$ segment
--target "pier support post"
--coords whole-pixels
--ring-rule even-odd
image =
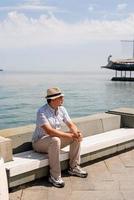
[[[131,77],[131,70],[130,72],[130,79]]]

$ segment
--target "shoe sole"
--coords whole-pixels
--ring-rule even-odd
[[[58,188],[62,188],[66,185],[64,184],[57,184],[52,181],[50,177],[49,179],[49,183],[50,183],[54,186]]]
[[[85,178],[89,175],[88,174],[84,174],[74,173],[70,171],[67,172],[72,176],[76,176],[81,178]]]

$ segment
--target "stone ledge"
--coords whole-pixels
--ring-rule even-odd
[[[123,108],[119,108],[107,111],[107,113],[115,115],[121,116],[121,127],[132,128],[134,128],[134,108],[129,108],[125,107]]]
[[[108,111],[108,113],[110,113],[117,114],[115,113],[120,114],[134,115],[134,108],[124,107],[120,108],[114,109]]]

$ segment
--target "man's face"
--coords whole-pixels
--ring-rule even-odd
[[[64,97],[62,96],[60,97],[59,97],[55,99],[52,100],[55,107],[57,107],[63,105],[64,99]]]

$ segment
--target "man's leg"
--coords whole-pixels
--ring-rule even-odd
[[[88,173],[80,168],[80,149],[81,143],[75,140],[71,140],[61,139],[61,147],[63,147],[69,144],[70,144],[70,151],[69,155],[70,159],[69,163],[70,167],[68,171],[69,174],[75,176],[77,176],[83,178],[87,177]]]
[[[33,147],[35,151],[42,153],[48,153],[50,169],[50,174],[56,179],[60,177],[61,175],[60,158],[59,160],[60,156],[60,149],[61,143],[60,138],[56,137],[46,136],[48,137],[44,137],[38,140],[37,142],[33,143]]]
[[[80,151],[81,143],[76,141],[72,141],[74,142],[70,144],[70,154],[69,152],[70,162],[69,163],[71,168],[75,168],[73,167],[80,165]]]
[[[66,147],[64,146],[70,145],[70,149],[69,156],[70,159],[69,164],[71,168],[73,168],[78,165],[80,164],[80,144],[81,146],[80,142],[74,141],[76,140],[69,139],[61,138],[61,148]]]

